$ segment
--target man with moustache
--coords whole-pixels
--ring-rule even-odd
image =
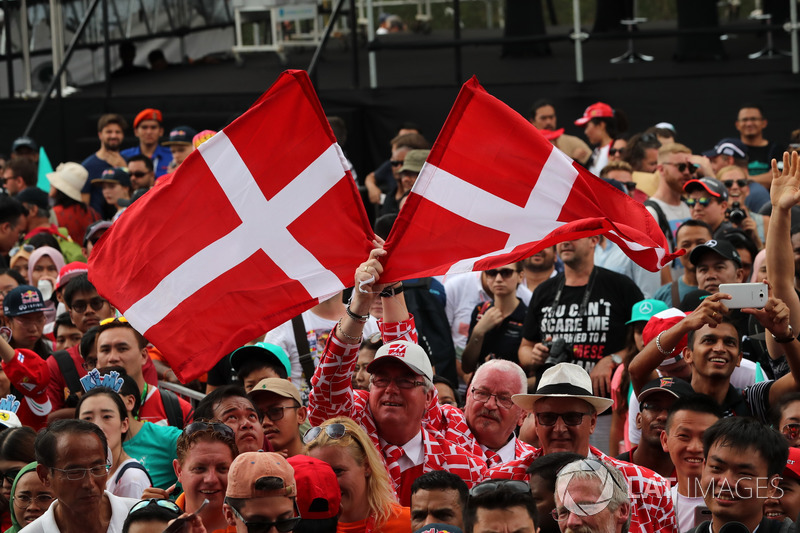
[[[513,394],[523,394],[527,392],[527,377],[520,366],[510,361],[499,359],[492,359],[478,367],[468,390],[464,412],[468,427],[483,451],[489,468],[524,456],[534,452],[535,448],[519,440],[515,435],[515,429],[521,425],[526,413],[512,402]]]
[[[529,122],[542,132],[551,143],[577,162],[585,165],[592,153],[591,148],[582,140],[575,136],[564,134],[563,128],[557,130],[557,119],[555,110],[553,105],[549,100],[543,99],[539,99],[533,105],[529,117]]]

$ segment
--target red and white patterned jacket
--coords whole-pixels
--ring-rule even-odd
[[[312,389],[309,399],[309,421],[314,425],[318,425],[328,419],[340,416],[350,417],[364,428],[383,457],[395,486],[396,491],[399,487],[401,470],[389,453],[392,446],[382,447],[375,422],[369,407],[369,392],[352,389],[352,377],[360,345],[345,343],[336,337],[335,330],[329,337],[312,380]],[[447,470],[460,476],[471,487],[483,478],[486,468],[482,452],[469,431],[462,413],[452,406],[439,406],[435,387],[434,394],[421,425],[425,454],[424,471]],[[417,338],[413,317],[406,321],[397,323],[380,323],[384,341],[405,340],[416,342]]]
[[[599,450],[590,446],[590,453],[600,460],[617,468],[627,480],[632,503],[630,533],[673,533],[678,530],[668,482],[661,476],[650,469],[615,459],[604,454]],[[525,472],[534,460],[542,455],[542,449],[537,449],[535,453],[524,458],[506,463],[492,468],[487,471],[486,479],[510,479],[528,481],[530,476]]]

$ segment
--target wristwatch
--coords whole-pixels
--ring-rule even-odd
[[[619,354],[615,353],[610,355],[614,363],[618,365],[623,363],[623,359],[622,358]]]

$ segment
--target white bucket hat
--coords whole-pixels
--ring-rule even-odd
[[[55,171],[46,175],[52,186],[74,200],[82,202],[81,191],[88,178],[88,172],[82,165],[72,162],[60,163]]]
[[[604,412],[613,404],[613,400],[599,397],[593,395],[591,379],[585,369],[578,365],[571,363],[560,363],[548,369],[543,373],[535,394],[518,394],[512,396],[512,401],[518,406],[528,411],[533,411],[533,406],[538,399],[554,397],[575,398],[584,400],[593,406],[598,414]]]

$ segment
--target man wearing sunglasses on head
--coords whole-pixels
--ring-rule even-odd
[[[141,406],[138,419],[162,425],[182,427],[191,422],[193,415],[192,404],[168,391],[159,389],[145,379],[143,369],[146,361],[150,361],[147,349],[147,340],[127,322],[124,317],[104,319],[100,322],[96,342],[98,368],[113,366],[121,366],[136,382],[141,392]],[[176,418],[174,402],[176,399],[180,413]]]
[[[536,533],[538,529],[539,518],[537,514],[537,507],[527,483],[508,480],[490,480],[477,485],[470,491],[465,514],[465,526],[466,533],[490,533],[497,532]]]
[[[223,510],[230,532],[243,533],[257,532],[270,533],[274,531],[281,533],[290,533],[301,521],[296,501],[297,487],[294,477],[294,470],[282,455],[275,453],[248,452],[239,455],[233,462],[228,473],[228,482]]]
[[[528,467],[539,457],[554,452],[573,452],[590,459],[595,459],[616,467],[622,474],[633,497],[631,501],[631,531],[672,533],[677,530],[673,505],[670,498],[668,483],[663,477],[647,468],[612,458],[589,444],[589,436],[595,432],[598,414],[608,409],[613,401],[593,395],[591,380],[587,372],[579,366],[571,363],[560,363],[545,371],[539,383],[536,394],[519,394],[511,397],[515,404],[528,412],[533,412],[536,419],[536,432],[542,448],[527,456],[490,469],[486,475],[491,479],[509,479],[529,481]]]
[[[88,374],[84,364],[84,359],[80,352],[80,343],[66,350],[56,352],[46,360],[50,374],[50,381],[47,392],[53,407],[49,419],[73,418],[78,396],[84,392],[78,379]],[[98,294],[94,286],[88,279],[88,273],[82,273],[69,280],[63,287],[63,301],[76,328],[84,335],[91,327],[98,326],[102,320],[113,318],[117,313],[112,305]],[[155,367],[149,357],[143,367],[142,372],[147,383],[156,384],[158,380]]]
[[[52,490],[56,499],[45,513],[24,529],[33,533],[47,532],[78,533],[113,533],[121,530],[130,508],[138,503],[138,499],[118,497],[105,490],[110,465],[106,454],[108,448],[105,433],[93,423],[73,419],[56,421],[38,433],[35,443],[35,453],[38,464],[36,471],[43,484]]]

